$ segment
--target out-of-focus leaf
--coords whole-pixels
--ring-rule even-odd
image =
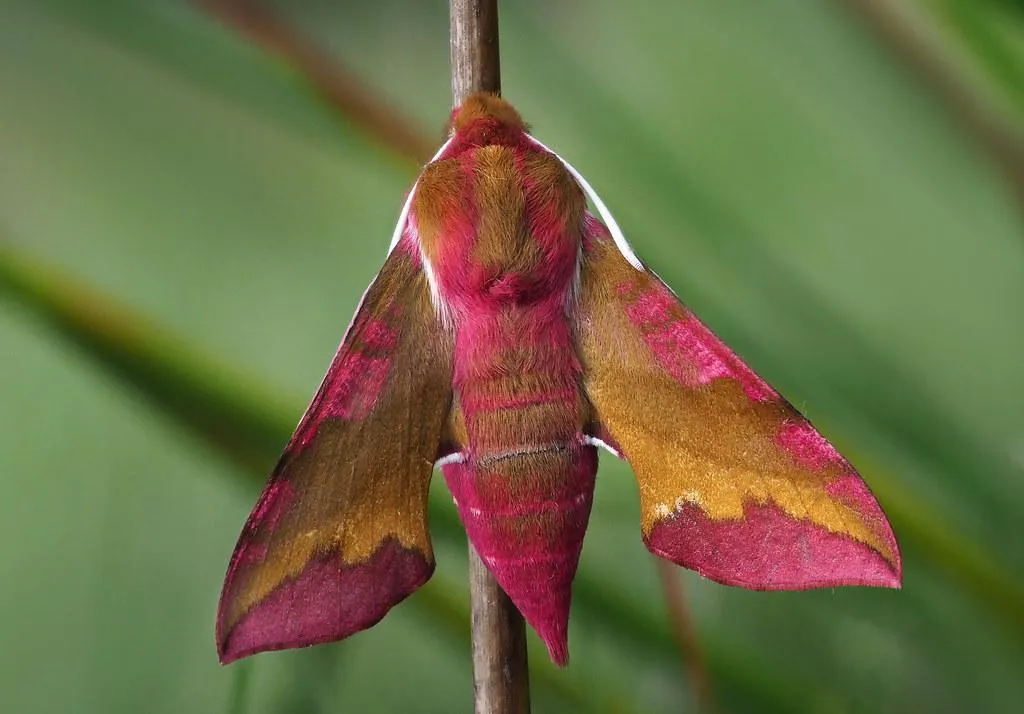
[[[686,577],[696,625],[726,711],[1016,712],[1022,695],[1020,629],[1012,624],[1024,554],[1019,534],[1024,456],[1019,305],[1024,303],[1019,216],[1000,177],[918,78],[836,3],[691,3],[525,0],[502,6],[504,88],[543,139],[583,170],[611,206],[635,247],[719,333],[824,429],[898,515],[908,580],[903,592],[746,593]],[[313,384],[382,253],[408,176],[307,92],[292,71],[178,0],[10,3],[0,24],[0,219],[37,254],[188,336],[189,341],[301,393]],[[81,366],[20,311],[3,312],[4,398],[0,407],[4,485],[19,498],[5,500],[6,626],[12,631],[4,690],[18,707],[46,711],[189,711],[226,698],[231,670],[219,671],[206,640],[223,556],[210,557],[207,543],[229,543],[251,497],[225,486],[232,463],[194,449]],[[627,468],[604,458],[574,606],[573,664],[617,684],[641,711],[677,712],[685,694],[636,519],[636,493]],[[456,710],[469,701],[466,659],[410,600],[371,632],[343,643],[344,668],[305,659],[331,647],[256,659],[251,705],[260,712],[286,711],[297,691],[323,687],[304,701],[322,711],[340,701],[364,711]],[[443,0],[341,3],[273,2],[281,13],[428,127],[439,130],[448,104],[447,20]],[[255,488],[298,414],[302,399],[280,399],[281,433],[262,445],[267,461],[233,474]],[[439,567],[448,576],[465,555],[464,541],[438,537]],[[987,23],[1016,56],[1014,23]],[[560,711],[538,686],[537,711]],[[398,672],[403,686],[380,685],[381,672]],[[939,516],[914,526],[918,505]],[[49,687],[56,666],[65,687]]]
[[[930,0],[928,4],[934,13],[957,32],[969,49],[969,55],[976,60],[1015,107],[1020,116],[1024,117],[1024,17],[1019,3],[1011,3],[1004,0]]]
[[[238,377],[195,354],[181,341],[153,328],[94,291],[64,275],[59,275],[21,256],[8,244],[0,242],[0,285],[31,307],[70,340],[120,378],[130,383],[162,412],[229,455],[234,460],[251,469],[264,470],[276,459],[283,443],[280,414],[284,409],[281,401],[261,388],[258,382]]]

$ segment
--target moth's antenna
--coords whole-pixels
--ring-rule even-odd
[[[410,190],[399,215],[398,219],[388,251],[389,256],[401,239],[408,217],[415,191],[418,184],[418,178]],[[453,136],[447,139],[427,163],[427,166],[440,158],[440,157],[451,144],[455,137]]]
[[[609,230],[615,243],[622,254],[632,266],[641,271],[646,270],[626,240],[620,227],[603,201],[585,178],[566,160],[533,136],[527,135],[536,145],[552,154],[561,161],[569,172],[581,186],[587,196],[596,207],[600,216]]]

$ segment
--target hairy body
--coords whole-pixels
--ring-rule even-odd
[[[546,641],[566,642],[564,617],[592,503],[596,465],[595,448],[586,442],[590,408],[584,392],[571,321],[583,238],[585,202],[582,192],[557,157],[521,140],[502,143],[504,125],[481,128],[449,157],[431,164],[420,178],[411,211],[412,223],[435,284],[435,303],[454,331],[455,351],[450,446],[461,458],[442,467],[468,533],[485,563]],[[552,656],[562,661],[568,654],[558,650]]]

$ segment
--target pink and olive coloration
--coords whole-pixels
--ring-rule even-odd
[[[427,489],[434,465],[440,465],[472,545],[560,665],[567,661],[571,589],[590,513],[600,444],[630,463],[639,481],[642,537],[651,552],[724,584],[771,590],[857,585],[900,587],[901,567],[897,544],[881,509],[857,473],[807,421],[710,332],[633,254],[601,201],[574,169],[530,136],[515,109],[496,96],[474,95],[452,114],[452,136],[420,175],[400,219],[388,258],[366,295],[313,402],[295,432],[238,542],[228,572],[218,613],[217,640],[222,663],[260,652],[339,640],[372,625],[429,578],[435,565],[427,526]],[[594,201],[608,228],[587,211],[587,195]]]

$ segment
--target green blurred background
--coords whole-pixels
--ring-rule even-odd
[[[629,469],[604,457],[573,610],[570,668],[555,672],[531,638],[536,712],[1024,712],[1024,256],[1018,131],[1024,124],[1024,12],[1009,0],[660,2],[656,0],[505,1],[501,15],[503,88],[543,140],[575,164],[601,192],[636,249],[714,329],[820,426],[860,469],[892,518],[904,550],[905,590],[753,593],[718,586],[686,572],[681,581],[717,706],[697,705],[669,623],[657,573],[639,538],[637,494]],[[223,669],[216,663],[212,619],[227,558],[262,481],[321,376],[359,297],[380,263],[415,164],[319,98],[295,67],[186,0],[0,1],[0,484],[0,709],[6,712],[460,712],[471,708],[464,546],[441,479],[435,479],[433,520],[439,569],[432,582],[374,628],[342,644],[268,655]],[[275,13],[438,143],[449,108],[447,6],[441,0],[278,0]],[[120,308],[96,306],[82,286],[109,296]]]

